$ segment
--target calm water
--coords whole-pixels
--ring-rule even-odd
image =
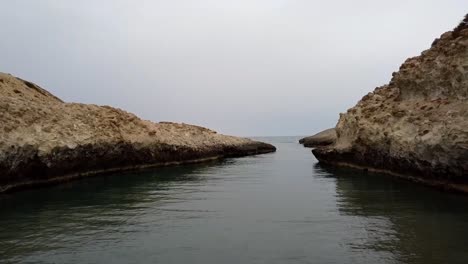
[[[380,175],[365,175],[352,171],[331,169],[318,166],[310,151],[296,144],[297,138],[264,138],[278,147],[278,153],[230,160],[209,164],[157,169],[152,171],[93,178],[56,187],[13,194],[0,197],[0,262],[12,263],[261,263],[468,263],[468,197],[444,193],[407,182]]]

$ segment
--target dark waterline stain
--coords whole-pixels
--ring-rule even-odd
[[[465,244],[468,240],[468,196],[445,193],[412,183],[386,176],[361,173],[354,171],[324,167],[317,164],[310,151],[297,144],[298,138],[289,137],[261,138],[279,147],[277,153],[229,160],[221,162],[158,169],[135,173],[125,173],[89,179],[64,185],[0,196],[0,262],[13,263],[239,263],[468,263],[468,252]]]

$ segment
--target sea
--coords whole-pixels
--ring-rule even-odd
[[[0,196],[0,263],[197,263],[236,264],[260,263],[264,264],[303,263],[404,263],[412,264],[468,263],[468,196],[445,192],[389,176],[329,167],[319,164],[309,149],[298,144],[299,137],[267,137],[258,139],[277,146],[277,153],[230,159],[208,163],[161,168],[93,177],[56,186],[8,194]]]

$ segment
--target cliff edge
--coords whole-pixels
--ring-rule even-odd
[[[450,189],[468,191],[468,14],[457,28],[441,35],[428,50],[422,52],[420,56],[407,59],[393,76],[389,84],[379,87],[362,98],[358,104],[340,116],[336,129],[337,138],[335,143],[329,146],[314,149],[313,153],[321,163],[348,166],[383,172]]]
[[[99,173],[148,167],[201,161],[222,158],[274,152],[275,146],[243,138],[222,135],[203,127],[165,122],[155,123],[141,119],[134,115],[125,111],[107,106],[102,106],[74,103],[66,103],[35,84],[0,72],[0,193],[23,187],[64,181]]]

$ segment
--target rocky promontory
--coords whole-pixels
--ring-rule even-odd
[[[304,145],[304,147],[314,147],[325,146],[333,144],[336,140],[336,132],[335,128],[330,128],[311,136],[305,137],[299,140],[299,143]]]
[[[341,115],[336,128],[337,138],[335,144],[314,149],[313,153],[320,162],[383,172],[440,187],[468,192],[468,15],[457,28],[443,34],[433,42],[430,48],[422,52],[419,56],[407,59],[393,76],[389,84],[379,87],[362,98],[357,105]]]
[[[141,119],[130,113],[113,107],[74,103],[66,103],[35,84],[0,72],[0,192],[41,184],[55,183],[105,172],[109,172],[175,164],[198,162],[229,157],[244,156],[272,152],[276,150],[272,145],[248,139],[223,135],[199,126],[166,122],[155,123]]]

